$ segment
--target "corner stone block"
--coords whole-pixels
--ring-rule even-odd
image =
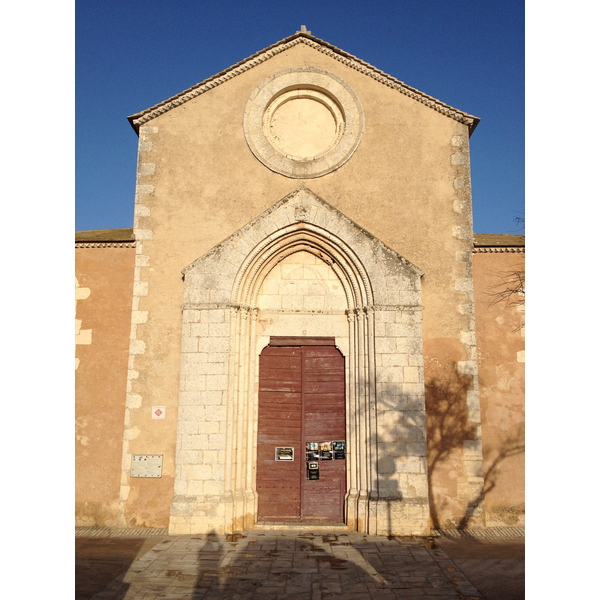
[[[154,189],[154,185],[137,185],[136,188],[136,194],[149,194],[153,193]]]
[[[481,460],[482,454],[482,440],[468,440],[464,442],[464,457],[474,460]]]
[[[155,173],[156,165],[155,163],[140,163],[139,168],[139,174],[142,175],[152,175]]]
[[[464,460],[465,467],[465,471],[468,477],[483,477],[483,466],[481,460]]]
[[[480,411],[480,401],[479,392],[475,390],[467,390],[467,407],[468,411]]]
[[[468,420],[476,424],[480,424],[481,422],[481,414],[479,410],[475,411],[476,410],[469,410],[468,413]],[[481,433],[479,433],[479,437],[481,437]]]
[[[466,187],[468,179],[464,176],[460,176],[454,179],[454,188],[457,189],[462,189],[462,188]]]
[[[146,282],[134,282],[133,291],[133,295],[136,296],[147,296],[148,294],[148,283]]]
[[[457,226],[453,226],[452,231],[453,237],[458,238],[456,239],[466,240],[470,239],[472,234],[470,229],[466,227]]]
[[[459,278],[455,280],[455,290],[468,293],[473,293],[473,282],[472,278]]]
[[[148,311],[144,311],[136,310],[132,312],[132,323],[136,324],[140,324],[148,322],[147,321],[148,315]]]
[[[132,409],[136,409],[141,407],[142,403],[142,399],[141,395],[129,393],[126,397],[126,407]]]
[[[136,240],[152,240],[153,234],[152,230],[148,229],[144,229],[136,228],[135,231],[135,236]]]
[[[460,340],[463,345],[470,346],[475,346],[476,339],[474,331],[464,331],[460,333]]]
[[[477,374],[477,361],[458,361],[457,366],[457,371],[462,374],[469,375],[473,375]]]

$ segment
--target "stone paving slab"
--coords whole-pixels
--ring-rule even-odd
[[[127,572],[117,578],[104,590],[94,596],[92,600],[207,600],[214,599],[283,600],[322,600],[340,598],[347,600],[411,599],[416,600],[475,600],[484,598],[445,552],[426,538],[391,538],[348,532],[315,530],[310,532],[252,530],[227,536],[212,534],[165,537],[131,565]]]

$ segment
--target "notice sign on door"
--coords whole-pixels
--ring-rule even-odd
[[[163,455],[137,455],[132,455],[130,477],[135,478],[161,478],[162,474],[162,469]]]
[[[329,460],[346,460],[346,446],[345,441],[340,441],[310,442],[306,442],[306,461]]]
[[[319,480],[319,462],[307,462],[307,467],[306,480]]]
[[[345,441],[332,441],[332,450],[334,459],[339,460],[344,460],[346,457],[345,445]]]
[[[294,461],[294,447],[276,447],[275,452],[275,461]]]
[[[319,442],[319,460],[332,460],[333,456],[332,451],[332,444],[331,440],[326,442]]]

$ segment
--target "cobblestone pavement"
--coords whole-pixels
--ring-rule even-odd
[[[342,598],[349,600],[408,599],[421,600],[480,599],[484,598],[465,575],[432,538],[391,538],[367,535],[346,531],[283,531],[254,530],[228,536],[218,535],[161,536],[158,542],[130,565],[129,569],[102,591],[93,596],[93,600],[194,600],[207,599],[314,600]]]

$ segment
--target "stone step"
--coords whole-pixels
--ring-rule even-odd
[[[282,522],[262,521],[255,524],[252,529],[267,530],[290,531],[297,531],[301,532],[318,530],[319,531],[349,531],[347,525],[343,523],[333,523],[320,521],[310,522]]]

